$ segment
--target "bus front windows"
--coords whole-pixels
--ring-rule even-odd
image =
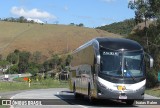
[[[102,51],[101,54],[101,67],[100,71],[101,73],[109,76],[120,77],[140,77],[144,75],[143,70],[143,58],[142,53],[126,52],[120,53],[122,52],[110,52]]]
[[[124,73],[123,71],[125,77],[133,77],[131,76],[138,77],[143,76],[144,72],[143,74],[143,57],[142,53],[125,53],[124,56],[124,71],[123,69]]]
[[[101,54],[101,66],[100,64],[101,68],[101,70],[100,68],[101,73],[106,75],[113,76],[122,76],[122,71],[121,66],[122,68],[122,61],[121,63],[122,59],[121,61],[122,58],[118,52],[110,52],[102,51]]]

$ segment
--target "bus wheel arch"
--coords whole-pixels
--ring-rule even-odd
[[[88,98],[91,103],[94,103],[94,99],[95,100],[92,95],[92,92],[91,85],[92,84],[88,83]]]
[[[77,98],[76,87],[75,81],[73,84],[73,89],[74,97]]]
[[[75,98],[79,98],[80,96],[81,95],[76,92],[76,83],[74,81],[73,86],[73,90],[74,96]]]

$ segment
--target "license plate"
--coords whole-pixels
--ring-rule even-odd
[[[119,99],[127,99],[127,96],[123,96],[121,95],[120,94]]]

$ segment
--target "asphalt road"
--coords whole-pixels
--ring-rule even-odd
[[[41,89],[25,91],[21,91],[6,93],[0,93],[0,96],[4,97],[6,96],[11,99],[12,99],[16,100],[14,102],[15,105],[12,105],[11,108],[65,108],[85,108],[108,107],[108,108],[113,107],[119,107],[117,108],[124,107],[131,107],[148,108],[156,108],[160,107],[160,105],[140,105],[126,106],[126,104],[122,102],[109,100],[100,100],[93,104],[89,102],[87,98],[84,98],[77,100],[74,99],[73,93],[69,92],[70,91],[66,88],[53,88],[51,89]],[[145,99],[156,99],[158,98],[149,95],[145,95]],[[19,99],[22,102],[18,104]],[[30,103],[26,105],[25,102],[29,102]],[[21,105],[19,104],[23,104],[23,106]],[[30,105],[33,104],[34,102],[34,105]],[[35,99],[37,100],[34,100]],[[27,106],[28,105],[30,106]]]

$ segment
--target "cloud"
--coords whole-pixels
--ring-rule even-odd
[[[108,24],[104,23],[99,26],[104,26]]]
[[[44,22],[38,19],[27,18],[27,21],[32,21],[33,19],[34,22],[42,24],[43,23],[44,25]]]
[[[68,6],[64,6],[64,10],[67,11],[69,10]]]
[[[36,8],[34,8],[30,10],[25,9],[21,7],[17,7],[15,6],[11,8],[11,13],[14,15],[27,17],[25,18],[31,18],[46,19],[57,19],[57,17],[45,11],[40,10]]]

